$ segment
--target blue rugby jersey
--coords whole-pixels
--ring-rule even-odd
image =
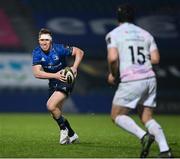
[[[57,44],[53,43],[52,46],[52,47],[48,53],[43,52],[39,45],[38,47],[37,47],[33,50],[32,55],[32,65],[42,65],[43,68],[45,72],[55,73],[64,68],[67,66],[66,59],[67,56],[71,56],[72,54],[72,47],[64,47],[64,45],[62,44]]]

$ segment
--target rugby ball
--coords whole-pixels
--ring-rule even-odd
[[[74,82],[75,78],[74,74],[70,67],[65,67],[64,70],[64,76],[66,77],[67,81],[68,84],[72,84]]]

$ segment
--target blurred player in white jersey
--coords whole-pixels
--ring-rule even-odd
[[[111,116],[113,121],[120,127],[133,134],[138,137],[141,141],[142,145],[142,149],[140,155],[141,159],[147,157],[150,149],[150,147],[154,140],[156,141],[159,147],[160,151],[159,157],[172,157],[171,151],[168,145],[163,131],[161,127],[153,117],[153,110],[156,106],[156,94],[157,84],[155,74],[152,68],[152,64],[159,64],[160,57],[157,46],[152,35],[145,30],[133,24],[134,18],[134,11],[133,7],[129,4],[125,4],[118,7],[118,11],[117,11],[119,26],[117,27],[106,35],[107,48],[108,52],[107,58],[108,62],[109,69],[108,82],[111,84],[115,84],[116,80],[120,78],[120,82],[116,91],[113,99],[112,104]],[[136,109],[134,108],[138,107],[138,112],[140,116],[141,121],[146,126],[147,132],[137,125],[135,122],[128,114],[131,109]]]

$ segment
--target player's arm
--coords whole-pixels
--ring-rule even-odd
[[[41,65],[33,65],[32,68],[32,70],[34,77],[41,79],[52,79],[52,78],[60,80],[64,82],[66,81],[66,80],[63,74],[62,75],[60,71],[56,73],[49,73],[44,71]]]
[[[109,48],[108,47],[108,52],[107,57],[108,65],[109,73],[108,78],[108,82],[111,84],[115,84],[115,81],[118,75],[119,59],[118,55],[118,51],[117,48],[113,47]]]
[[[156,49],[152,51],[151,50],[150,57],[152,65],[154,71],[157,72],[159,68],[158,63],[159,65],[160,59],[160,55],[158,49]]]
[[[74,56],[75,57],[73,65],[71,68],[76,76],[77,73],[77,70],[83,58],[84,54],[83,50],[80,49],[76,47],[73,47],[72,56]]]
[[[150,56],[151,62],[154,66],[155,65],[159,64],[160,60],[160,55],[158,49],[154,49],[156,50],[151,51],[150,55],[151,57]]]
[[[157,45],[153,36],[150,35],[149,40],[150,38],[150,57],[152,65],[156,65],[159,64],[160,60],[160,56]]]

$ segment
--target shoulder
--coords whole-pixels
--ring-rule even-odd
[[[54,43],[53,44],[53,49],[60,55],[66,55],[64,56],[71,54],[72,54],[73,49],[74,48],[67,45]]]
[[[58,49],[60,49],[64,48],[64,45],[62,44],[53,43],[52,47],[53,45],[53,48]]]
[[[40,46],[37,46],[37,48],[36,46],[32,52],[33,54],[36,53],[36,54],[40,54],[41,50]]]
[[[57,44],[53,43],[53,47],[56,51],[57,50],[69,49],[74,48],[72,46],[61,44]]]
[[[109,35],[114,35],[118,32],[121,31],[121,26],[118,26],[112,30],[108,33],[106,34]]]
[[[57,44],[53,43],[53,48],[56,50],[62,52],[60,51],[69,50],[70,48],[70,50],[74,47],[72,47],[68,45],[61,44]]]
[[[137,29],[141,31],[143,35],[144,35],[148,38],[153,38],[153,36],[150,32],[143,28],[139,26],[135,25],[134,25]]]
[[[108,39],[109,37],[113,37],[117,35],[118,34],[116,33],[121,31],[121,27],[119,26],[115,28],[108,33],[106,34],[105,39]]]

